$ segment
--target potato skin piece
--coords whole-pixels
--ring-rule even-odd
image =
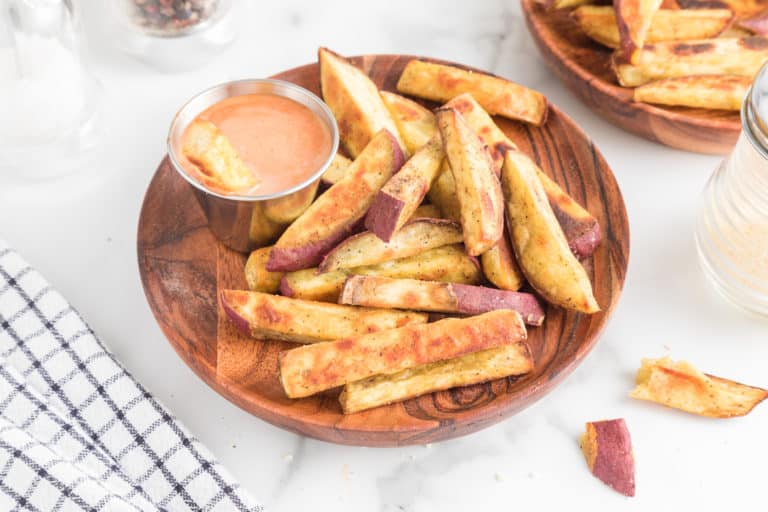
[[[281,383],[288,397],[293,398],[303,397],[379,374],[390,374],[432,362],[450,359],[482,350],[508,345],[526,339],[527,334],[520,315],[514,311],[500,310],[463,319],[450,318],[424,325],[410,325],[400,328],[335,341],[302,346],[291,350],[281,352],[279,359]]]
[[[465,246],[469,255],[477,256],[494,246],[502,236],[504,225],[503,199],[499,182],[494,170],[494,164],[488,151],[476,134],[472,131],[458,112],[450,108],[440,108],[436,114],[447,157],[456,186],[456,194],[460,206],[461,222]]]
[[[383,102],[376,86],[364,71],[351,64],[347,59],[322,46],[318,51],[322,97],[331,110],[337,121],[340,138],[347,152],[352,158],[356,158],[379,131],[385,129],[393,135],[401,149],[405,152],[405,146],[401,139],[396,125]]]
[[[425,324],[428,318],[426,314],[380,309],[356,308],[318,302],[306,301],[257,292],[234,290],[222,290],[220,299],[225,312],[232,322],[240,329],[256,339],[272,339],[300,343],[313,343],[360,335],[377,331],[393,329],[412,324]]]
[[[631,497],[635,495],[635,466],[631,438],[624,419],[615,419],[587,423],[585,433],[581,436],[580,444],[590,470],[596,477],[621,494]]]
[[[547,199],[540,181],[536,176],[536,164],[527,156],[517,151],[511,150],[506,153],[502,174],[502,183],[505,197],[512,244],[519,264],[530,284],[550,303],[585,313],[594,313],[600,309],[594,297],[590,281],[584,269],[568,247],[568,243]]]
[[[398,279],[376,276],[352,275],[346,279],[339,298],[339,304],[448,313],[475,315],[501,309],[515,310],[522,315],[525,324],[539,326],[543,323],[545,313],[535,295],[530,294],[462,284],[408,279]]]
[[[482,277],[479,266],[475,258],[466,255],[462,245],[456,244],[436,248],[408,257],[383,262],[379,264],[323,273],[317,273],[316,269],[308,269],[286,273],[280,282],[280,293],[285,296],[336,303],[345,281],[348,275],[375,275],[396,278],[409,278],[467,284],[478,284]]]
[[[389,132],[383,130],[374,137],[366,148],[349,168],[343,179],[331,187],[315,200],[309,208],[285,230],[272,249],[267,265],[268,271],[289,271],[312,267],[318,265],[324,256],[340,241],[356,230],[381,187],[403,164],[403,154],[397,142]]]
[[[277,293],[280,287],[281,280],[284,274],[281,272],[271,272],[266,269],[266,266],[272,246],[268,246],[257,249],[251,253],[246,263],[245,270],[246,281],[250,290],[266,293]]]
[[[445,102],[460,94],[470,92],[488,113],[505,117],[539,126],[544,123],[548,109],[546,98],[541,93],[504,79],[483,73],[471,71],[453,66],[412,59],[406,66],[397,84],[397,91],[432,100]]]
[[[386,261],[415,255],[434,248],[462,242],[463,236],[460,226],[455,222],[444,219],[421,218],[410,221],[394,234],[389,242],[384,241],[372,232],[363,232],[348,238],[342,242],[326,255],[318,268],[319,273],[348,268],[377,264]]]
[[[635,87],[659,79],[698,75],[734,75],[752,78],[768,59],[768,38],[760,36],[752,36],[743,38],[721,38],[648,44],[642,49],[638,50],[636,62],[631,64],[623,62],[618,54],[614,54],[612,64],[620,85],[627,87]]]
[[[651,401],[694,414],[716,418],[727,418],[746,415],[756,406],[768,397],[768,390],[743,384],[730,380],[702,373],[690,364],[684,361],[673,362],[669,357],[659,359],[643,359],[642,365],[637,374],[637,387],[629,394],[633,398]]]
[[[723,75],[707,75],[664,79],[643,85],[634,89],[634,100],[640,102],[678,106],[739,111],[743,100],[753,80],[747,77]]]
[[[666,9],[662,8],[655,12],[645,40],[645,44],[667,41],[714,38],[721,34],[730,24],[734,14],[728,9]],[[619,47],[620,38],[614,9],[610,6],[598,6],[586,5],[576,9],[571,13],[572,17],[588,37],[605,46],[615,49]]]
[[[398,173],[391,177],[378,193],[366,216],[365,225],[367,229],[377,235],[381,240],[388,242],[396,231],[403,227],[421,203],[438,174],[445,155],[441,139],[436,134],[404,164]]]
[[[534,363],[530,348],[525,340],[505,346],[477,352],[449,360],[437,362],[409,369],[390,375],[378,375],[346,384],[339,398],[344,413],[349,414],[427,394],[433,392],[461,386],[465,386],[516,375],[526,374],[534,369]]]

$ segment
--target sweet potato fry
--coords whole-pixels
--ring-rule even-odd
[[[390,242],[385,242],[371,232],[365,232],[352,236],[341,243],[327,254],[318,268],[318,272],[326,272],[375,264],[390,260],[412,256],[433,248],[459,243],[463,240],[463,236],[460,226],[455,222],[443,219],[422,218],[411,221],[405,225],[391,237]]]
[[[445,154],[440,136],[436,134],[429,142],[415,152],[411,158],[405,163],[399,172],[392,176],[378,193],[366,216],[365,226],[383,241],[389,242],[395,232],[401,229],[405,223],[409,220],[424,198],[440,170]]]
[[[456,194],[460,208],[461,224],[464,235],[464,241],[468,254],[478,256],[495,245],[503,234],[503,201],[500,185],[494,170],[493,162],[489,153],[477,135],[472,131],[458,112],[450,108],[442,108],[437,111],[438,126],[443,140],[445,151],[456,187]]]
[[[580,443],[589,468],[593,475],[618,492],[630,497],[635,495],[635,465],[630,434],[623,419],[614,419],[587,423],[585,431],[581,438]]]
[[[465,254],[462,244],[455,244],[428,250],[410,257],[386,261],[375,265],[358,267],[330,272],[318,273],[316,269],[308,269],[286,273],[280,284],[281,295],[309,300],[337,302],[343,285],[348,275],[372,275],[396,278],[407,278],[468,284],[480,283],[481,273],[476,259]]]
[[[726,379],[702,373],[690,364],[684,361],[673,362],[669,357],[658,359],[643,359],[641,367],[637,374],[637,387],[629,394],[633,398],[651,401],[698,415],[716,418],[726,418],[746,415],[757,405],[768,397],[768,390],[750,386]]]
[[[655,13],[661,5],[662,0],[613,0],[613,4],[616,15],[616,21],[620,39],[619,47],[625,61],[634,63],[637,59],[637,50],[643,48],[647,34],[649,30]]]
[[[655,12],[645,40],[645,44],[668,41],[679,41],[693,39],[705,39],[717,37],[729,26],[733,17],[732,12],[728,9],[699,9],[677,10],[663,8]],[[615,49],[619,47],[620,41],[619,31],[614,10],[611,6],[598,6],[586,5],[576,9],[570,14],[587,36],[601,44]]]
[[[547,10],[554,10],[580,6],[581,5],[586,5],[590,4],[597,3],[596,0],[535,0]]]
[[[320,48],[318,52],[322,96],[336,118],[339,129],[340,140],[351,157],[356,158],[378,132],[384,129],[392,134],[404,152],[405,147],[401,139],[396,125],[380,96],[378,89],[365,72],[350,63],[343,57],[325,48]]]
[[[640,102],[678,106],[739,111],[743,100],[751,84],[752,80],[746,77],[723,75],[711,75],[707,76],[695,76],[664,79],[643,85],[634,89],[634,100]]]
[[[768,38],[757,36],[743,38],[724,38],[678,42],[665,42],[646,45],[642,50],[638,50],[636,64],[623,63],[617,53],[613,57],[613,66],[620,84],[627,87],[635,87],[659,79],[698,75],[733,75],[753,78],[762,65],[768,58]]]
[[[481,255],[480,259],[483,272],[488,280],[494,285],[502,290],[515,291],[519,289],[524,283],[525,279],[517,261],[508,236],[506,228],[505,231],[496,245]]]
[[[749,18],[738,21],[736,25],[740,28],[745,29],[757,35],[764,36],[768,36],[768,11],[764,11]]]
[[[541,93],[501,78],[452,66],[412,59],[406,66],[397,84],[398,91],[431,100],[445,102],[460,94],[470,92],[488,113],[526,122],[538,126],[544,123],[547,111],[547,100]]]
[[[258,180],[242,159],[228,138],[222,134],[215,124],[210,121],[195,119],[186,130],[182,151],[189,161],[197,166],[199,173],[196,177],[206,187],[216,192],[223,193],[246,193],[258,186]]]
[[[711,8],[728,8],[733,12],[736,19],[744,19],[755,15],[765,10],[766,6],[763,0],[675,0],[676,5],[672,5],[667,8],[676,8],[686,10],[693,10]]]
[[[437,131],[436,121],[433,113],[421,105],[410,99],[397,94],[386,91],[379,91],[385,104],[394,120],[409,153],[413,154],[430,140]]]
[[[438,176],[433,182],[431,187],[427,193],[427,196],[431,203],[437,206],[440,210],[443,217],[460,223],[461,218],[460,207],[456,194],[456,187],[450,167],[446,159],[444,161]]]
[[[585,270],[570,250],[568,243],[547,199],[541,182],[537,177],[536,164],[520,151],[510,150],[506,152],[502,173],[502,184],[507,207],[507,216],[510,228],[511,241],[521,268],[529,282],[545,299],[553,304],[585,313],[593,313],[600,310],[593,294],[591,284]]]
[[[397,402],[429,393],[461,386],[465,386],[516,375],[522,375],[533,370],[534,362],[526,340],[504,346],[473,353],[453,359],[428,364],[409,369],[390,375],[378,375],[347,384],[339,397],[344,413],[349,414],[372,408]]]
[[[337,153],[334,157],[331,163],[321,177],[321,182],[325,185],[330,186],[335,184],[342,179],[352,162],[353,161],[342,155]]]
[[[434,218],[438,219],[443,217],[438,207],[432,204],[422,204],[414,211],[411,217],[412,220],[419,218]]]
[[[280,380],[288,397],[300,398],[378,374],[392,374],[410,368],[438,361],[446,360],[482,350],[513,344],[525,339],[527,334],[520,315],[513,311],[501,310],[463,319],[450,318],[423,325],[410,325],[396,329],[300,347],[280,353]]]
[[[266,269],[266,266],[272,246],[268,246],[257,249],[251,253],[246,263],[245,270],[246,281],[250,290],[266,293],[276,293],[279,289],[281,280],[284,274],[281,272],[271,272]]]
[[[537,174],[544,187],[547,197],[554,212],[563,229],[572,251],[579,258],[588,258],[600,243],[601,235],[599,224],[595,218],[569,195],[563,189],[537,166]],[[469,126],[480,138],[489,149],[496,165],[500,171],[506,149],[516,149],[516,146],[496,124],[493,120],[469,94],[463,94],[454,98],[446,104],[460,112]],[[441,183],[445,191],[449,188],[447,184]],[[442,193],[448,195],[447,191]]]
[[[381,130],[372,140],[350,167],[342,180],[335,184],[324,193],[297,219],[289,226],[274,245],[267,264],[267,269],[271,271],[290,271],[316,266],[327,252],[331,250],[338,242],[353,232],[371,205],[378,191],[403,163],[403,155],[400,147],[394,137],[385,130]]]
[[[340,304],[362,306],[476,315],[500,309],[507,309],[518,311],[527,325],[538,326],[542,324],[545,316],[544,311],[534,295],[479,286],[410,279],[397,279],[375,276],[353,275],[348,277],[344,284],[339,299]]]
[[[356,336],[372,332],[398,328],[406,325],[427,323],[427,315],[423,314],[391,310],[359,308],[296,299],[250,291],[230,290],[222,290],[221,300],[225,313],[237,327],[257,339],[270,339],[301,343],[312,343]]]

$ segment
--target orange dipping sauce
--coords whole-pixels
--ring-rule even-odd
[[[213,123],[229,141],[259,183],[247,193],[251,195],[266,195],[284,191],[305,181],[323,165],[329,157],[332,149],[332,134],[321,118],[307,107],[286,97],[270,94],[249,94],[227,98],[211,106],[195,118]],[[181,164],[188,174],[218,193],[243,193],[239,190],[229,190],[211,186],[210,181],[204,179],[206,173],[184,155],[180,155]],[[182,146],[188,137],[189,127],[183,134]]]

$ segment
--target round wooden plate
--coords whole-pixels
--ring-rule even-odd
[[[215,240],[189,186],[170,166],[167,159],[161,163],[146,193],[138,228],[138,258],[142,280],[148,302],[162,330],[183,360],[212,388],[242,408],[279,427],[327,441],[352,445],[389,446],[434,442],[470,433],[500,421],[545,395],[577,366],[596,342],[619,298],[627,267],[629,246],[629,227],[623,199],[613,175],[599,151],[571,119],[552,106],[546,125],[536,128],[499,119],[500,127],[599,220],[603,231],[603,243],[586,263],[602,313],[588,316],[549,307],[543,327],[529,329],[529,337],[537,368],[532,374],[428,395],[401,403],[347,416],[342,414],[335,392],[298,400],[286,399],[277,377],[277,353],[290,347],[289,343],[250,340],[234,329],[220,311],[217,298],[221,288],[246,288],[243,271],[246,256],[227,249]],[[376,55],[352,59],[368,72],[379,87],[393,91],[403,68],[412,56]],[[311,64],[275,75],[319,93],[318,65]]]
[[[593,110],[611,122],[626,130],[648,139],[676,148],[699,153],[718,154],[729,153],[736,141],[741,129],[739,113],[681,107],[666,107],[634,102],[632,96],[633,89],[620,87],[610,64],[611,51],[588,38],[570,17],[571,9],[547,10],[534,0],[521,0],[521,5],[530,31],[544,59],[557,76]]]

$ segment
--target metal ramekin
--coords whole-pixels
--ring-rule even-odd
[[[338,149],[339,139],[337,124],[332,113],[322,100],[306,89],[285,81],[270,79],[249,79],[224,83],[210,88],[196,95],[181,108],[172,121],[167,140],[169,157],[173,167],[193,188],[198,201],[208,220],[211,231],[225,245],[239,252],[246,252],[273,243],[279,236],[287,225],[302,213],[315,197],[320,177],[330,164]],[[220,194],[209,190],[186,172],[179,160],[183,133],[190,122],[205,109],[226,98],[254,93],[273,94],[289,98],[307,107],[320,117],[331,132],[332,142],[327,159],[307,180],[291,188],[274,194],[245,196]],[[301,143],[301,134],[297,134],[297,143]]]

